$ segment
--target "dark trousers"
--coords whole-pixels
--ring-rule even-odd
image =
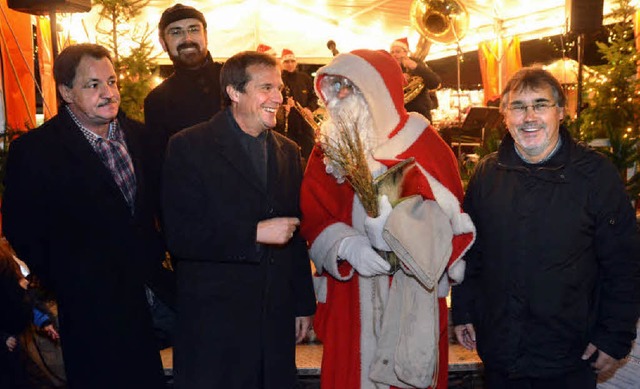
[[[486,389],[596,389],[596,375],[593,369],[587,363],[583,368],[557,376],[548,378],[534,378],[530,377],[524,378],[509,378],[505,373],[494,370],[485,370],[485,384]]]

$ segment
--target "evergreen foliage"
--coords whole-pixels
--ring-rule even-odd
[[[151,39],[152,30],[148,24],[131,26],[128,21],[140,15],[144,7],[148,5],[151,0],[94,0],[94,5],[102,7],[99,20],[96,26],[96,31],[103,36],[97,42],[108,48],[113,54],[114,65],[118,79],[121,96],[121,108],[129,117],[144,122],[143,102],[145,98],[152,88],[154,73],[154,61],[153,45]]]
[[[588,141],[597,138],[609,138],[610,148],[602,150],[617,167],[621,176],[627,185],[627,189],[632,199],[637,198],[640,188],[638,175],[628,176],[628,169],[634,167],[640,160],[640,156],[637,145],[640,133],[640,85],[637,74],[637,62],[640,58],[635,46],[633,24],[634,8],[630,6],[630,0],[617,0],[617,7],[612,14],[616,22],[608,27],[608,38],[606,42],[596,42],[599,52],[607,63],[593,68],[600,76],[586,80],[584,84],[584,101],[588,103],[588,107],[581,111],[578,136],[581,140]]]

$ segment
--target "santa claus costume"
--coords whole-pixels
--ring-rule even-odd
[[[315,331],[324,346],[321,375],[321,388],[326,389],[390,388],[391,386],[370,380],[371,364],[377,351],[380,311],[384,309],[392,277],[384,274],[368,277],[358,274],[346,258],[339,257],[340,246],[347,237],[367,235],[364,229],[365,212],[351,185],[346,181],[336,178],[326,160],[321,144],[317,144],[310,157],[302,184],[301,203],[302,213],[301,232],[309,243],[311,257],[318,271],[315,277],[318,306],[314,322]],[[450,254],[446,260],[447,270],[434,290],[437,295],[435,322],[439,333],[435,340],[436,365],[433,374],[436,388],[447,388],[448,344],[446,294],[451,280],[461,283],[464,272],[464,262],[461,257],[475,240],[475,229],[468,215],[462,212],[460,205],[463,193],[455,156],[423,115],[406,112],[403,101],[403,76],[400,68],[393,58],[384,51],[358,50],[336,56],[330,64],[319,69],[315,83],[316,92],[329,108],[331,104],[330,97],[320,86],[325,76],[341,76],[348,79],[363,96],[371,116],[371,130],[376,134],[370,157],[375,164],[368,164],[374,176],[411,156],[416,162],[405,176],[401,191],[403,196],[420,195],[422,199],[431,201],[443,211],[453,233],[450,242]]]

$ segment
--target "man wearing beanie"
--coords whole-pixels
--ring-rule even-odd
[[[407,37],[395,40],[391,45],[390,53],[400,65],[407,81],[411,76],[421,76],[424,87],[418,95],[410,101],[405,104],[407,111],[420,113],[427,118],[430,122],[432,121],[431,110],[437,108],[435,103],[432,99],[429,91],[438,88],[441,82],[441,78],[434,72],[423,62],[409,56],[409,47]]]
[[[177,3],[163,12],[158,27],[159,40],[163,48],[168,54],[174,65],[174,73],[148,94],[144,103],[145,123],[149,132],[154,163],[150,170],[155,190],[158,194],[157,203],[159,207],[159,195],[160,179],[165,150],[169,137],[185,128],[207,120],[221,109],[220,85],[219,81],[222,64],[213,61],[207,47],[207,23],[202,13],[194,8]]]
[[[309,120],[313,121],[313,111],[318,108],[317,97],[314,92],[313,87],[313,81],[310,75],[297,70],[297,62],[294,54],[291,50],[284,48],[281,56],[282,72],[282,77],[284,84],[283,94],[289,111],[285,135],[295,142],[300,146],[303,159],[305,162],[310,154],[315,142],[315,135],[314,130],[305,120],[301,115],[305,115]],[[296,101],[302,110],[292,109]]]
[[[448,349],[447,310],[445,299],[451,281],[460,282],[464,273],[463,255],[475,239],[475,229],[468,215],[462,212],[460,204],[463,194],[455,156],[424,116],[404,109],[402,85],[403,75],[393,57],[384,51],[357,50],[338,55],[327,65],[318,70],[315,82],[316,92],[327,108],[329,119],[322,125],[321,136],[337,142],[345,134],[359,134],[368,171],[372,177],[380,177],[384,172],[397,171],[399,162],[413,158],[402,171],[392,194],[378,197],[378,217],[369,217],[346,175],[345,169],[332,154],[329,140],[317,144],[309,158],[301,190],[301,233],[308,242],[317,273],[315,282],[318,305],[314,322],[315,333],[323,343],[321,385],[322,389],[380,389],[394,387],[447,388]],[[390,263],[381,257],[394,252],[403,265],[392,276]],[[397,202],[395,198],[408,198]]]

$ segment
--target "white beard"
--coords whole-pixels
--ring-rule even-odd
[[[363,146],[365,156],[370,170],[375,177],[380,174],[385,170],[383,165],[373,159],[373,152],[382,140],[379,139],[373,126],[373,120],[367,104],[363,96],[358,93],[353,93],[343,99],[333,99],[327,103],[327,110],[329,114],[329,119],[324,122],[321,128],[321,135],[329,139],[339,139],[341,131],[357,131]],[[344,181],[344,174],[329,161],[325,157],[325,163],[327,166],[327,172],[336,176],[339,182]]]

